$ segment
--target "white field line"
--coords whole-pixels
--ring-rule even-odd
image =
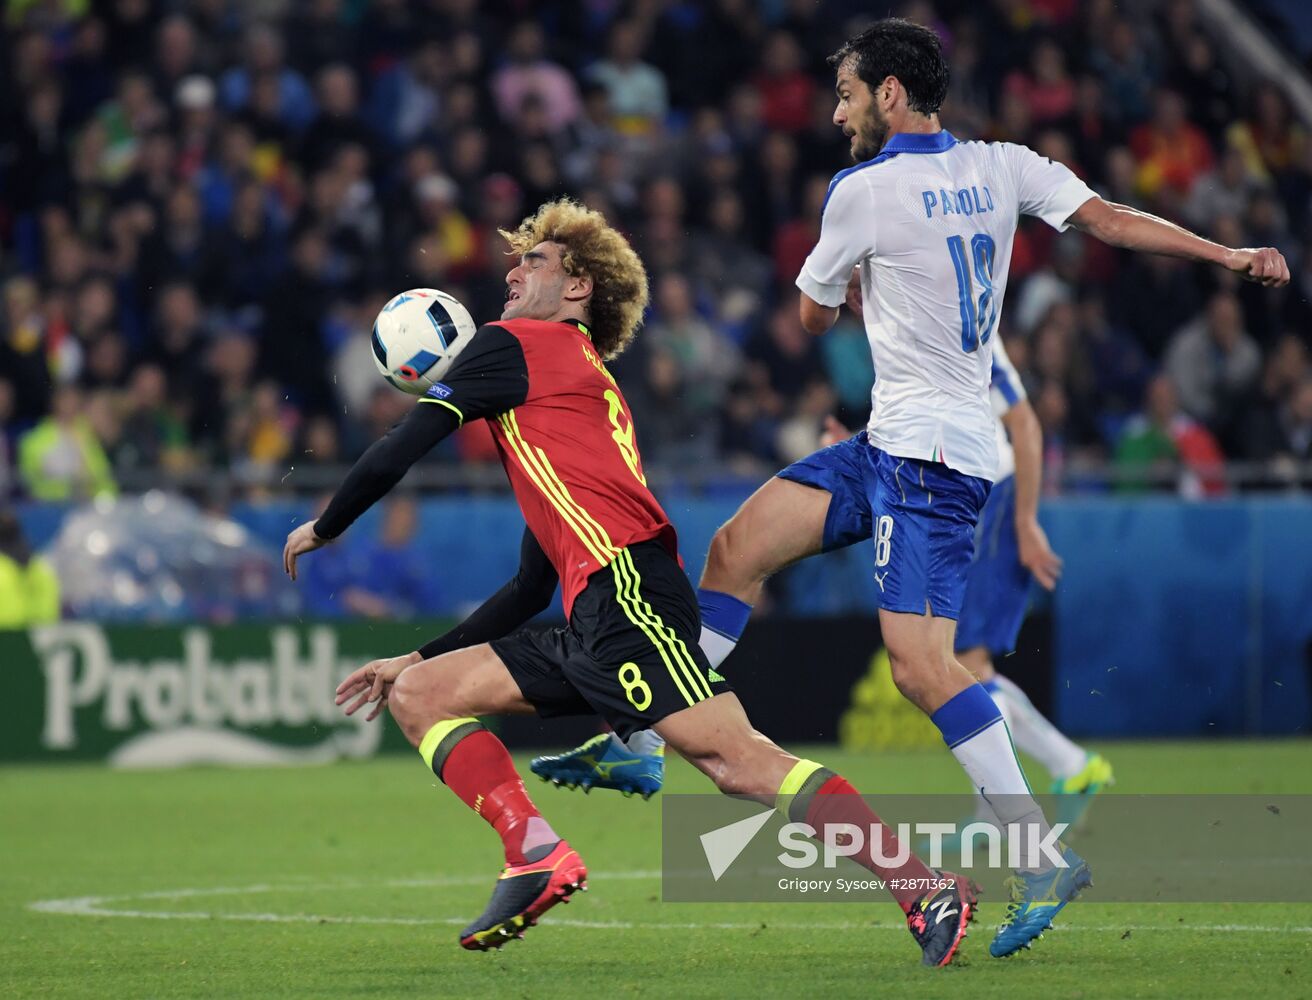
[[[422,926],[465,925],[467,917],[430,917],[426,918],[259,912],[233,913],[188,910],[172,911],[115,908],[114,904],[170,899],[174,900],[313,891],[345,891],[386,888],[437,888],[484,884],[487,878],[474,876],[321,883],[309,882],[177,889],[113,895],[74,897],[33,901],[27,907],[34,912],[84,917],[165,920],[213,920],[233,922]],[[745,930],[828,931],[853,929],[859,922],[782,922],[773,920],[740,922],[651,922],[578,920],[553,916],[547,921],[550,925],[611,930]],[[1293,925],[1211,924],[1183,924],[1149,925],[1119,923],[1104,925],[1057,926],[1056,930],[1108,933],[1176,931],[1312,935],[1312,926]],[[660,879],[659,871],[629,871],[616,873],[598,873],[594,877],[607,881]],[[870,930],[903,930],[899,922],[868,924]]]

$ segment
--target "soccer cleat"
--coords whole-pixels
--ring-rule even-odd
[[[516,866],[506,866],[496,884],[490,901],[483,914],[461,932],[460,943],[466,949],[482,951],[499,948],[509,940],[522,938],[526,929],[535,925],[542,914],[559,902],[567,903],[575,891],[586,891],[587,870],[580,857],[564,840],[560,840],[543,859]]]
[[[1057,797],[1057,819],[1075,830],[1083,818],[1095,795],[1104,787],[1115,782],[1111,765],[1102,755],[1094,753],[1087,756],[1084,767],[1076,774],[1068,778],[1055,780],[1050,791]]]
[[[949,872],[935,872],[939,877],[953,880],[951,886],[928,891],[914,902],[907,916],[908,928],[922,950],[922,964],[931,967],[942,967],[951,963],[968,931],[968,925],[973,920],[978,901],[978,887],[971,879],[964,879]]]
[[[1093,885],[1088,864],[1070,848],[1064,846],[1062,855],[1068,866],[1041,873],[1020,872],[1005,881],[1010,895],[1003,921],[989,948],[991,956],[1000,958],[1031,947],[1031,943],[1052,926],[1053,918],[1084,889]]]
[[[627,797],[636,793],[647,799],[662,788],[664,769],[664,745],[651,754],[634,754],[609,734],[600,734],[574,749],[562,754],[533,758],[529,768],[543,780],[572,789],[580,787],[588,793],[593,787],[619,789]]]

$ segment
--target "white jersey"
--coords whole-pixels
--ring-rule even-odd
[[[895,134],[877,157],[839,173],[831,183],[823,214],[820,239],[798,275],[797,286],[819,305],[841,306],[852,269],[859,265],[867,334],[877,377],[873,388],[869,440],[892,456],[942,462],[960,472],[992,481],[998,471],[995,420],[989,402],[993,340],[1006,289],[1016,224],[1021,213],[1037,216],[1061,232],[1076,209],[1096,195],[1066,167],[1012,143],[959,142],[944,130],[934,134]]]
[[[999,483],[1015,473],[1015,452],[1001,418],[1021,401],[1026,399],[1027,395],[1018,373],[1007,355],[1001,337],[993,341],[990,390],[991,407],[993,415],[998,459],[992,480]]]

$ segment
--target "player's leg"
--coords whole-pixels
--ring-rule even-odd
[[[869,538],[871,530],[869,500],[865,484],[866,452],[870,450],[865,431],[819,451],[790,465],[758,489],[713,537],[697,593],[702,621],[701,646],[716,669],[736,646],[766,579],[795,562]]]
[[[934,720],[950,749],[1004,823],[1028,821],[1042,824],[1042,813],[1034,802],[996,704],[954,655],[955,637],[973,552],[976,523],[988,493],[987,484],[933,463],[902,459],[877,451],[870,456],[869,486],[874,527],[874,573],[881,592],[880,627],[897,689]]]
[[[507,940],[519,936],[549,908],[585,885],[586,869],[577,853],[556,833],[533,804],[503,743],[479,722],[477,716],[531,712],[534,708],[493,648],[485,644],[449,653],[411,666],[399,676],[388,698],[388,710],[434,774],[496,831],[503,844],[506,866],[485,912],[460,934],[463,947],[479,950],[499,947]]]
[[[994,484],[980,513],[974,536],[974,546],[962,597],[955,641],[957,660],[993,695],[987,680],[993,674],[988,644],[1005,633],[1014,644],[1028,598],[1028,572],[1018,579],[1015,570],[1019,566],[1015,540],[1014,478],[1008,477]],[[977,786],[972,785],[975,820],[997,825],[998,820]],[[1011,727],[1008,705],[994,697],[1006,726]]]
[[[938,966],[950,963],[974,914],[976,891],[969,881],[930,870],[909,848],[900,845],[896,836],[845,778],[815,761],[798,759],[752,728],[736,694],[723,692],[663,718],[654,726],[668,744],[710,778],[726,794],[746,796],[779,809],[790,821],[808,824],[822,841],[847,834],[831,834],[826,831],[855,827],[866,832],[880,831],[878,845],[869,837],[852,859],[884,881],[907,917],[909,929],[921,947],[924,964]]]
[[[697,597],[678,563],[656,542],[646,542],[622,550],[610,566],[611,578],[596,573],[576,602],[571,619],[585,654],[567,659],[564,676],[623,737],[652,727],[727,793],[745,795],[790,809],[793,817],[823,830],[826,823],[851,822],[866,830],[885,828],[848,782],[814,762],[800,761],[754,730],[725,679],[715,671],[696,642],[699,620]],[[935,886],[936,876],[908,851],[900,852],[894,834],[882,832],[883,862],[872,845],[866,842],[855,859],[880,875],[902,880],[889,888],[905,911],[922,918],[910,925],[931,964],[946,962],[955,951],[975,905],[966,885]],[[925,907],[942,899],[951,904],[938,906],[929,922],[924,917]]]
[[[956,625],[972,555],[976,523],[988,492],[985,483],[935,464],[898,459],[881,452],[872,457],[870,486],[875,545],[876,578],[881,590],[880,622],[894,680],[903,694],[932,718],[944,740],[1001,823],[1021,832],[1021,867],[1012,883],[1012,901],[989,951],[998,957],[1026,947],[1050,925],[1053,917],[1090,882],[1087,864],[1064,846],[1060,864],[1038,845],[1053,843],[1051,830],[1028,785],[1001,714],[991,697],[954,656]]]
[[[766,579],[796,561],[870,537],[870,519],[863,474],[866,439],[864,432],[795,462],[759,488],[713,536],[697,595],[701,619],[699,645],[716,671],[738,643]],[[535,758],[529,766],[542,779],[569,788],[617,788],[627,795],[636,792],[647,798],[661,787],[664,769],[663,742],[657,733],[647,730],[633,734],[626,742],[614,734],[602,734],[565,753]]]
[[[953,656],[952,647],[956,621],[947,617],[884,610],[880,612],[881,633],[889,653],[893,679],[902,694],[927,713],[939,729],[944,740],[1003,827],[1019,823],[1022,829],[1033,830],[1040,841],[1049,835],[1049,827],[1029,788],[1001,713],[989,694]],[[1027,867],[1039,872],[1052,868],[1052,863],[1041,855],[1027,860]]]
[[[771,576],[791,564],[821,552],[825,547],[825,525],[832,498],[831,492],[815,480],[809,483],[800,482],[786,471],[761,486],[713,536],[700,582],[701,592],[732,597],[749,610],[758,601],[765,582]],[[713,644],[707,656],[718,655],[722,661],[733,646],[723,651]],[[737,637],[731,633],[727,638],[736,641]]]

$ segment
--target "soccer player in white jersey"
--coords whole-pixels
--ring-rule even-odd
[[[834,52],[837,104],[833,121],[850,139],[854,166],[835,175],[824,207],[819,241],[798,275],[801,324],[814,335],[824,334],[835,322],[857,267],[865,322],[877,374],[867,434],[790,466],[759,489],[714,537],[701,583],[702,645],[713,666],[723,661],[741,634],[766,577],[783,566],[833,547],[863,519],[872,526],[874,576],[880,588],[880,625],[898,689],[934,720],[949,747],[1000,820],[1046,837],[1047,823],[1031,795],[997,704],[954,655],[955,638],[978,519],[995,475],[997,453],[989,395],[993,338],[1004,297],[1018,215],[1035,215],[1060,231],[1073,226],[1113,246],[1216,264],[1269,287],[1289,282],[1288,266],[1277,249],[1227,249],[1157,217],[1101,199],[1067,168],[1014,143],[960,142],[942,128],[937,113],[947,94],[948,72],[936,34],[922,26],[891,17],[877,22]],[[1088,866],[1067,847],[1060,867],[1032,855],[1010,883],[1012,896],[990,952],[998,958],[1029,946],[1089,881]],[[853,489],[852,466],[861,471]]]

